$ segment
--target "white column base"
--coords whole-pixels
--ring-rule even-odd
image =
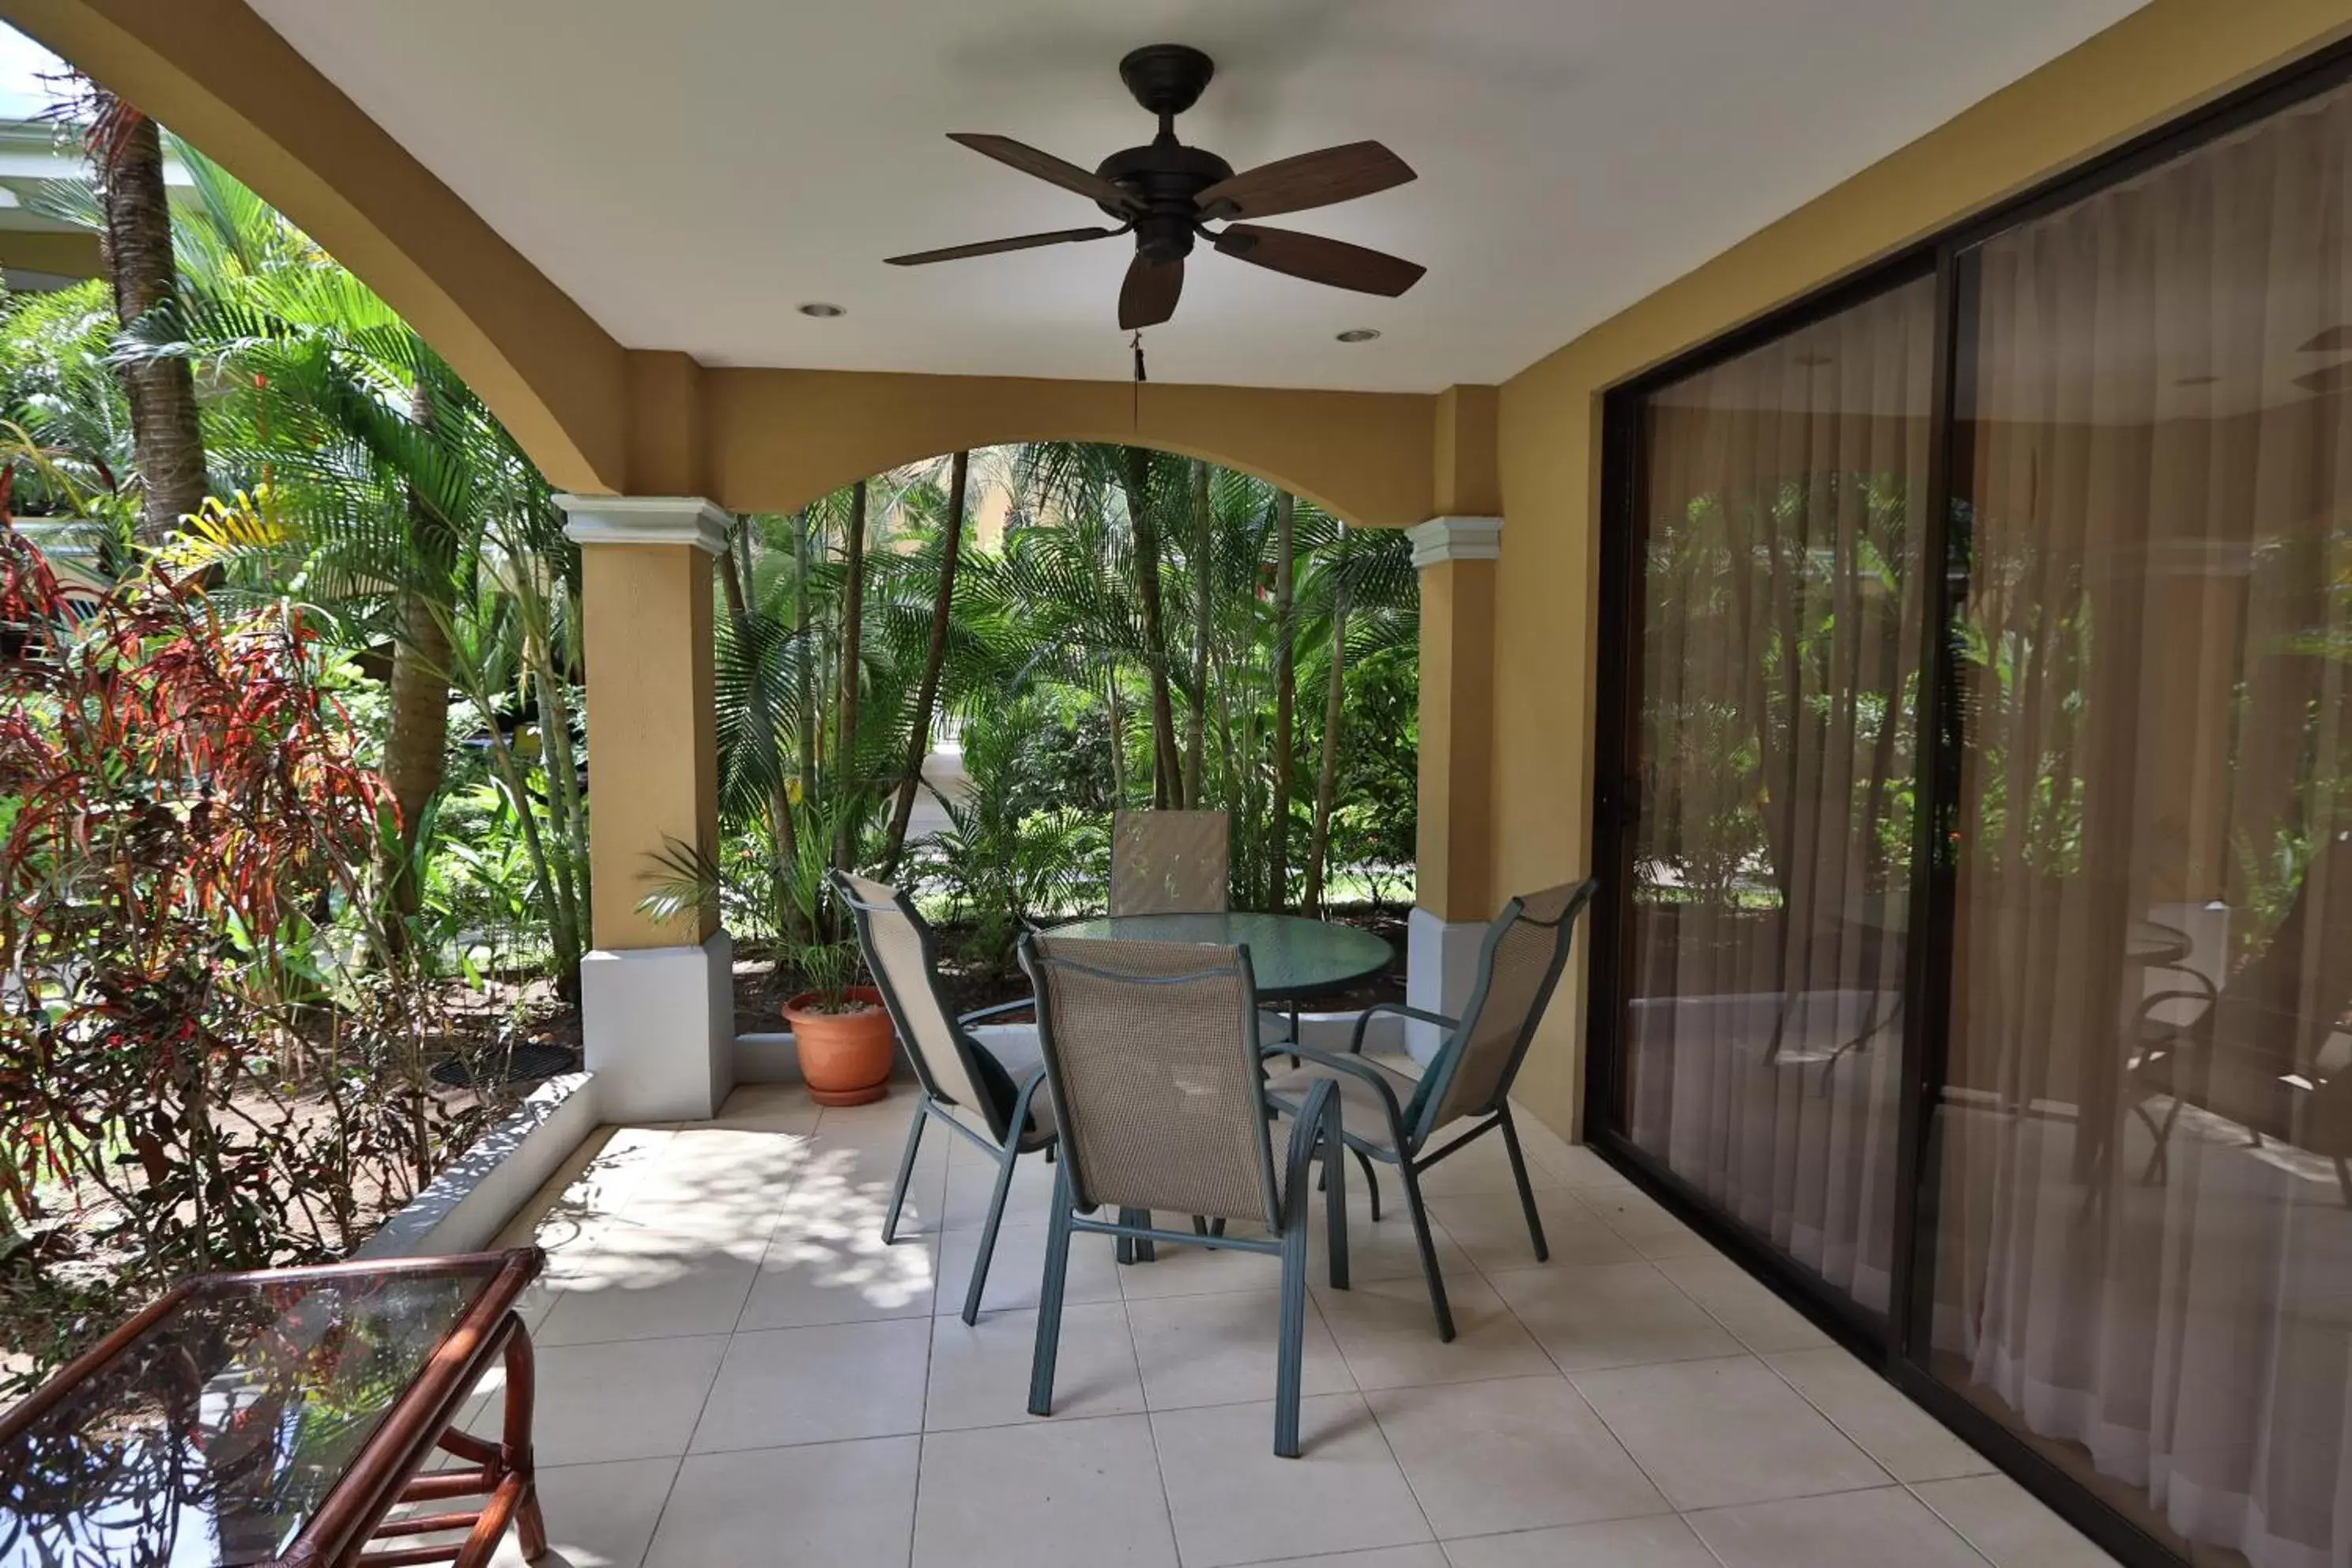
[[[606,1123],[698,1121],[714,1117],[733,1086],[735,1048],[730,938],[722,929],[699,945],[590,952],[581,964],[584,1066],[594,1075],[597,1114]]]
[[[1488,924],[1483,921],[1445,921],[1416,905],[1408,919],[1407,1002],[1411,1006],[1457,1017],[1470,997],[1475,980],[1478,957]],[[1418,1061],[1428,1062],[1444,1041],[1443,1031],[1432,1025],[1408,1019],[1404,1032],[1405,1049]]]

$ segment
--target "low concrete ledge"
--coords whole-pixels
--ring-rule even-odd
[[[577,1072],[548,1079],[532,1091],[519,1109],[478,1142],[422,1192],[394,1215],[352,1256],[362,1258],[461,1253],[485,1248],[598,1124],[593,1073]]]

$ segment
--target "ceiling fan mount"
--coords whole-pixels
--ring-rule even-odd
[[[1414,179],[1414,172],[1378,142],[1361,142],[1287,158],[1237,174],[1224,158],[1177,140],[1173,119],[1195,105],[1215,73],[1211,57],[1188,46],[1160,43],[1131,50],[1119,63],[1120,75],[1137,103],[1160,120],[1153,141],[1113,153],[1092,172],[1002,135],[950,132],[951,141],[1090,199],[1119,226],[1054,231],[889,258],[893,265],[918,265],[1133,234],[1137,248],[1118,300],[1121,329],[1139,329],[1170,320],[1181,292],[1184,259],[1204,237],[1221,253],[1307,280],[1378,295],[1401,295],[1423,276],[1423,268],[1392,256],[1303,233],[1233,221],[1327,205],[1377,193]]]
[[[1150,113],[1167,119],[1189,110],[1198,100],[1214,75],[1214,64],[1211,58],[1201,50],[1178,43],[1143,46],[1129,52],[1121,60],[1118,70],[1133,98]]]

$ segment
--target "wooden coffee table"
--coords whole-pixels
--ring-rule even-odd
[[[546,1552],[531,1459],[532,1352],[514,1303],[545,1262],[539,1249],[205,1276],[177,1286],[0,1419],[0,1564],[79,1563],[200,1568],[487,1563],[510,1522],[530,1559]],[[502,1357],[507,1376],[500,1440],[477,1439],[454,1426],[479,1378]],[[399,1504],[470,1500],[462,1507],[386,1517]],[[436,1452],[456,1456],[462,1467],[425,1472]],[[420,1538],[463,1531],[463,1540],[436,1545]]]

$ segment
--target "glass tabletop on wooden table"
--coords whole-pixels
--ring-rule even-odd
[[[504,1340],[498,1328],[542,1261],[535,1248],[510,1252],[204,1277],[173,1289],[14,1410],[0,1415],[0,1568],[90,1563],[171,1564],[171,1568],[234,1568],[280,1562],[300,1546],[332,1563],[367,1536],[405,1474],[422,1462]]]
[[[1080,939],[1142,941],[1248,947],[1258,994],[1266,1001],[1294,1002],[1344,990],[1389,968],[1395,952],[1384,939],[1358,928],[1301,916],[1261,912],[1232,911],[1112,916],[1073,921],[1052,928],[1048,935]]]

